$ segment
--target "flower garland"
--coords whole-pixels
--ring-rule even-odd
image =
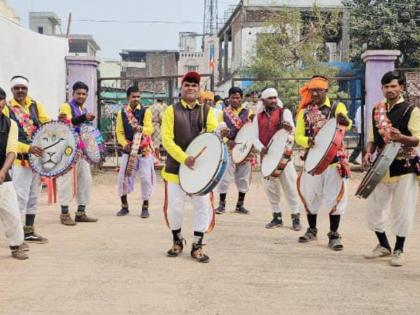
[[[390,133],[392,128],[393,127],[391,122],[387,116],[388,107],[386,103],[382,102],[378,102],[374,107],[374,120],[379,133],[382,137],[385,143],[389,143],[391,141],[390,137]]]
[[[322,113],[317,105],[308,105],[305,112],[304,117],[306,124],[306,129],[310,137],[315,137],[321,128],[323,127],[327,120],[325,116]]]
[[[32,140],[32,135],[36,132],[37,128],[32,119],[31,119],[29,114],[23,111],[20,107],[10,106],[11,109],[15,115],[18,120],[19,125],[23,128],[24,131],[27,136],[28,140]]]
[[[228,107],[223,110],[224,112],[235,127],[238,130],[242,128],[243,122],[239,116],[234,113],[230,107]]]
[[[137,119],[133,113],[133,111],[129,110],[129,105],[128,105],[124,107],[124,113],[126,114],[128,121],[130,125],[133,129],[134,131],[139,132],[136,130],[142,130],[143,128],[139,123]],[[144,135],[143,135],[141,139],[140,146],[140,150],[141,148],[145,155],[146,154],[150,151],[149,150],[145,150],[150,147],[152,143],[151,137]]]

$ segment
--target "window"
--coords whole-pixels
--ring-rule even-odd
[[[199,65],[185,65],[185,72],[197,72],[199,67],[197,66]]]
[[[39,26],[38,29],[38,33],[43,34],[44,34],[44,31],[42,26]]]

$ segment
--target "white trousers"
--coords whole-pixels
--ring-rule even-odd
[[[176,230],[181,229],[183,220],[183,215],[187,194],[184,192],[179,184],[171,183],[167,183],[168,203],[168,208],[167,213],[169,225],[172,230]],[[191,199],[193,207],[193,229],[197,232],[206,232],[211,222],[212,216],[212,212],[210,200],[210,196],[208,194],[203,196],[191,196]]]
[[[231,155],[229,155],[228,163],[226,172],[221,180],[218,185],[217,190],[219,194],[224,194],[228,192],[228,189],[231,182],[234,178],[236,186],[239,192],[243,193],[247,193],[249,189],[251,176],[251,165],[250,161],[239,164],[235,164],[232,160]]]
[[[37,210],[37,205],[39,196],[41,192],[41,183],[39,174],[33,172],[31,168],[27,167],[15,166],[13,168],[13,181],[17,196],[19,208],[22,215],[31,214],[36,214]]]
[[[368,199],[369,208],[367,214],[368,225],[371,230],[377,232],[385,232],[385,225],[390,211],[391,213],[391,227],[394,234],[401,237],[406,237],[411,229],[416,211],[416,206],[418,187],[417,179],[415,174],[407,174],[402,176],[398,182],[392,183],[379,183]]]
[[[329,166],[322,174],[313,176],[304,171],[300,176],[300,183],[298,182],[298,190],[300,193],[302,201],[305,206],[306,210],[313,214],[317,214],[322,204],[332,215],[343,215],[346,209],[348,198],[348,190],[347,185],[348,179],[342,178],[335,166]]]
[[[23,243],[24,237],[23,229],[18,204],[16,193],[12,182],[6,182],[0,185],[0,219],[3,224],[6,236],[9,246],[19,246]]]
[[[134,190],[134,186],[137,175],[141,176],[140,177],[142,200],[149,200],[153,193],[156,181],[156,174],[154,168],[154,158],[152,154],[147,157],[138,157],[136,164],[134,168],[130,177],[125,178],[125,171],[127,166],[128,160],[128,154],[123,154],[121,158],[120,168],[118,178],[118,192],[120,197],[126,195],[130,193]]]
[[[92,179],[90,165],[85,159],[81,158],[76,162],[76,171],[77,183],[76,198],[78,205],[86,205],[90,202],[91,193]],[[69,206],[72,201],[73,197],[73,169],[65,174],[57,178],[57,184],[58,196],[59,202],[61,206]]]
[[[269,177],[269,179],[262,177],[262,181],[265,192],[269,200],[271,207],[273,213],[277,213],[281,212],[280,205],[280,200],[281,196],[280,187],[281,186],[289,206],[291,214],[296,214],[300,212],[299,196],[298,195],[296,183],[297,178],[297,174],[292,159],[287,165],[279,177]]]

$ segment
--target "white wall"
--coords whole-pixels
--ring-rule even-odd
[[[8,99],[11,99],[10,84],[10,78],[15,75],[21,75],[25,76],[30,80],[29,95],[44,104],[49,115],[56,117],[58,112],[58,108],[61,103],[65,101],[66,71],[65,57],[68,52],[68,44],[66,39],[39,34],[14,23],[4,17],[0,17],[0,86],[4,88],[8,95]]]

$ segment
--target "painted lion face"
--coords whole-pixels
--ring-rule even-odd
[[[51,130],[40,139],[40,143],[42,148],[44,149],[44,153],[41,159],[42,166],[45,171],[50,171],[59,165],[62,160],[65,153],[66,148],[68,145],[67,140],[63,137],[60,136],[59,132]]]

